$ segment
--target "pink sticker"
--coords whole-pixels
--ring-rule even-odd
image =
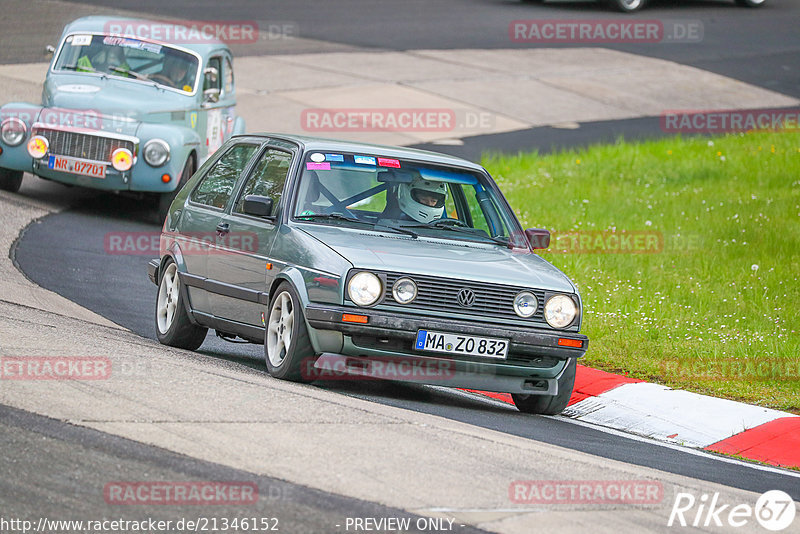
[[[383,158],[378,157],[378,165],[381,166],[387,167],[400,168],[401,166],[399,161],[395,159]]]
[[[328,162],[317,163],[311,162],[307,162],[307,170],[331,170],[330,163]]]

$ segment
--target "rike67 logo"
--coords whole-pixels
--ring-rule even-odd
[[[693,494],[681,492],[677,494],[666,526],[697,527],[731,527],[738,528],[752,524],[753,519],[764,528],[770,531],[782,531],[791,526],[794,521],[796,513],[796,506],[791,496],[780,490],[770,490],[761,495],[757,500],[754,506],[744,503],[734,505],[720,502],[720,493],[715,493],[711,496],[704,494],[698,499]]]

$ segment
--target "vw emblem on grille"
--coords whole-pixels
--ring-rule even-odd
[[[457,297],[458,303],[463,307],[470,307],[474,304],[475,300],[475,295],[474,291],[468,288],[464,288],[458,291]]]

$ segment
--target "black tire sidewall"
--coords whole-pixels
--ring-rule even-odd
[[[3,190],[14,193],[20,189],[24,175],[23,171],[18,171],[0,168],[0,190]]]
[[[311,346],[299,297],[295,288],[288,282],[282,282],[276,289],[270,300],[266,316],[264,335],[264,352],[266,365],[269,373],[275,378],[299,382],[308,382],[313,381],[312,377],[301,372],[304,365],[311,367],[309,359],[314,358],[315,354]],[[292,329],[292,339],[290,347],[280,365],[274,367],[269,358],[267,344],[267,337],[270,317],[278,297],[286,292],[290,298],[294,317]]]
[[[170,259],[159,270],[158,285],[154,318],[157,339],[161,344],[190,350],[194,350],[200,346],[207,333],[207,329],[194,325],[191,321],[186,310],[186,305],[180,283],[180,279],[176,277],[179,285],[178,296],[174,318],[166,332],[162,333],[158,326],[158,299],[161,291],[164,274],[171,265],[175,265],[174,261]]]
[[[518,409],[522,412],[531,414],[552,415],[556,415],[562,412],[566,407],[572,395],[576,374],[577,362],[577,358],[570,358],[565,369],[558,380],[558,393],[552,396],[548,395],[534,395],[512,394],[512,398]]]

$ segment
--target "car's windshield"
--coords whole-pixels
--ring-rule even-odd
[[[314,152],[306,155],[293,214],[297,220],[326,224],[362,228],[368,225],[379,231],[393,230],[417,236],[508,245],[511,239],[513,245],[526,246],[517,242],[520,234],[518,223],[487,178],[481,173],[453,167],[445,167],[374,155]]]
[[[116,36],[92,34],[74,34],[66,37],[55,63],[54,69],[88,73],[100,73],[104,75],[149,81],[188,93],[193,92],[197,83],[198,73],[198,59],[190,53],[167,46],[136,39]]]

